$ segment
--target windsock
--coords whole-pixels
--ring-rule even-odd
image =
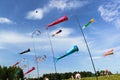
[[[28,49],[18,54],[23,54],[31,51],[30,50],[28,47]]]
[[[110,50],[103,54],[103,56],[106,56],[114,54],[113,53],[113,49]]]
[[[14,67],[20,63],[18,62],[17,62],[12,66]]]
[[[46,29],[48,29],[48,27],[50,27],[60,23],[65,21],[69,19],[68,18],[67,16],[64,16],[55,21],[47,25]]]
[[[53,37],[62,32],[62,30],[60,30],[56,32],[51,36]]]
[[[46,55],[44,55],[40,57],[37,57],[37,61],[38,63],[44,61],[46,59]]]
[[[77,45],[74,45],[74,47],[66,52],[65,54],[57,58],[57,61],[73,53],[80,50],[78,49]]]
[[[91,23],[95,21],[93,18],[89,21],[89,22],[82,27],[82,29],[84,29],[90,25]]]
[[[35,67],[33,67],[26,72],[23,74],[25,75],[33,71],[34,69],[35,71]]]
[[[36,36],[39,36],[41,33],[42,32],[38,29],[36,30],[32,33],[32,38]]]

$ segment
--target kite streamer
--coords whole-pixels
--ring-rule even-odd
[[[89,26],[93,21],[94,23],[94,19],[92,18],[89,22],[82,27],[82,29],[84,29]]]
[[[47,25],[46,29],[48,29],[48,27],[50,27],[54,25],[58,24],[67,20],[68,20],[68,17],[66,16],[64,16],[55,21]]]
[[[12,66],[14,67],[20,63],[18,62],[17,62]]]
[[[23,74],[25,75],[33,71],[34,69],[35,71],[35,67],[33,67],[26,72]]]
[[[38,36],[42,33],[41,32],[40,30],[35,30],[32,34],[32,39],[34,36]]]
[[[46,59],[46,55],[44,55],[40,57],[37,57],[37,62],[39,63],[45,60]]]
[[[103,56],[106,56],[114,54],[113,53],[113,49],[110,50],[103,54]]]
[[[24,65],[20,67],[23,69],[27,67],[27,64],[24,64]]]
[[[57,61],[73,53],[80,50],[78,49],[77,45],[74,45],[74,47],[66,52],[65,54],[57,58]]]
[[[51,36],[53,37],[62,32],[62,30],[60,30],[56,32]]]
[[[28,47],[28,49],[18,54],[23,54],[31,51],[30,50]]]

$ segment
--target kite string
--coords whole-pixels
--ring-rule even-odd
[[[47,33],[49,40],[51,48],[51,50],[53,55],[53,59],[54,65],[55,73],[57,73],[56,64],[54,54],[53,46],[52,45],[52,41],[51,41],[48,29],[47,28]]]

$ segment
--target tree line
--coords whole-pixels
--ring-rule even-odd
[[[23,79],[24,77],[23,70],[21,68],[17,67],[9,66],[11,67],[1,66],[0,67],[0,80],[19,80],[17,79],[25,80]]]
[[[95,74],[89,71],[84,71],[78,72],[80,71],[74,71],[76,72],[71,72],[59,73],[55,73],[43,74],[43,76],[42,77],[38,79],[36,78],[37,79],[33,78],[35,79],[29,79],[32,80],[44,80],[45,77],[49,78],[49,80],[59,80],[70,79],[72,75],[75,79],[75,75],[78,73],[80,73],[80,74],[82,78],[89,77],[95,77]],[[102,71],[97,71],[97,76],[106,76],[106,70],[100,70]],[[109,70],[108,73],[108,75],[111,75],[112,74]]]
[[[36,78],[32,79],[34,78],[31,78],[27,79],[30,80],[44,80],[45,77],[49,78],[49,80],[60,80],[67,79],[71,78],[72,75],[75,79],[75,74],[80,73],[80,74],[82,78],[87,77],[94,77],[95,75],[95,74],[89,71],[84,71],[78,72],[80,71],[74,71],[76,72],[72,72],[58,73],[54,73],[42,74],[44,75],[39,78],[40,79]],[[14,67],[12,66],[8,67],[4,66],[0,66],[0,80],[24,80],[24,75],[23,70],[19,67]],[[100,70],[102,71],[97,71],[97,75],[100,76],[105,76],[106,74],[106,70]],[[113,74],[109,71],[107,71],[108,74],[106,75],[110,75]]]

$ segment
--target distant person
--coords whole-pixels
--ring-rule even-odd
[[[74,80],[73,74],[71,77],[71,80]]]
[[[108,72],[109,72],[106,68],[105,74],[108,76]]]
[[[44,80],[49,80],[49,78],[45,77]]]
[[[75,75],[76,79],[81,80],[81,75],[78,73]]]

